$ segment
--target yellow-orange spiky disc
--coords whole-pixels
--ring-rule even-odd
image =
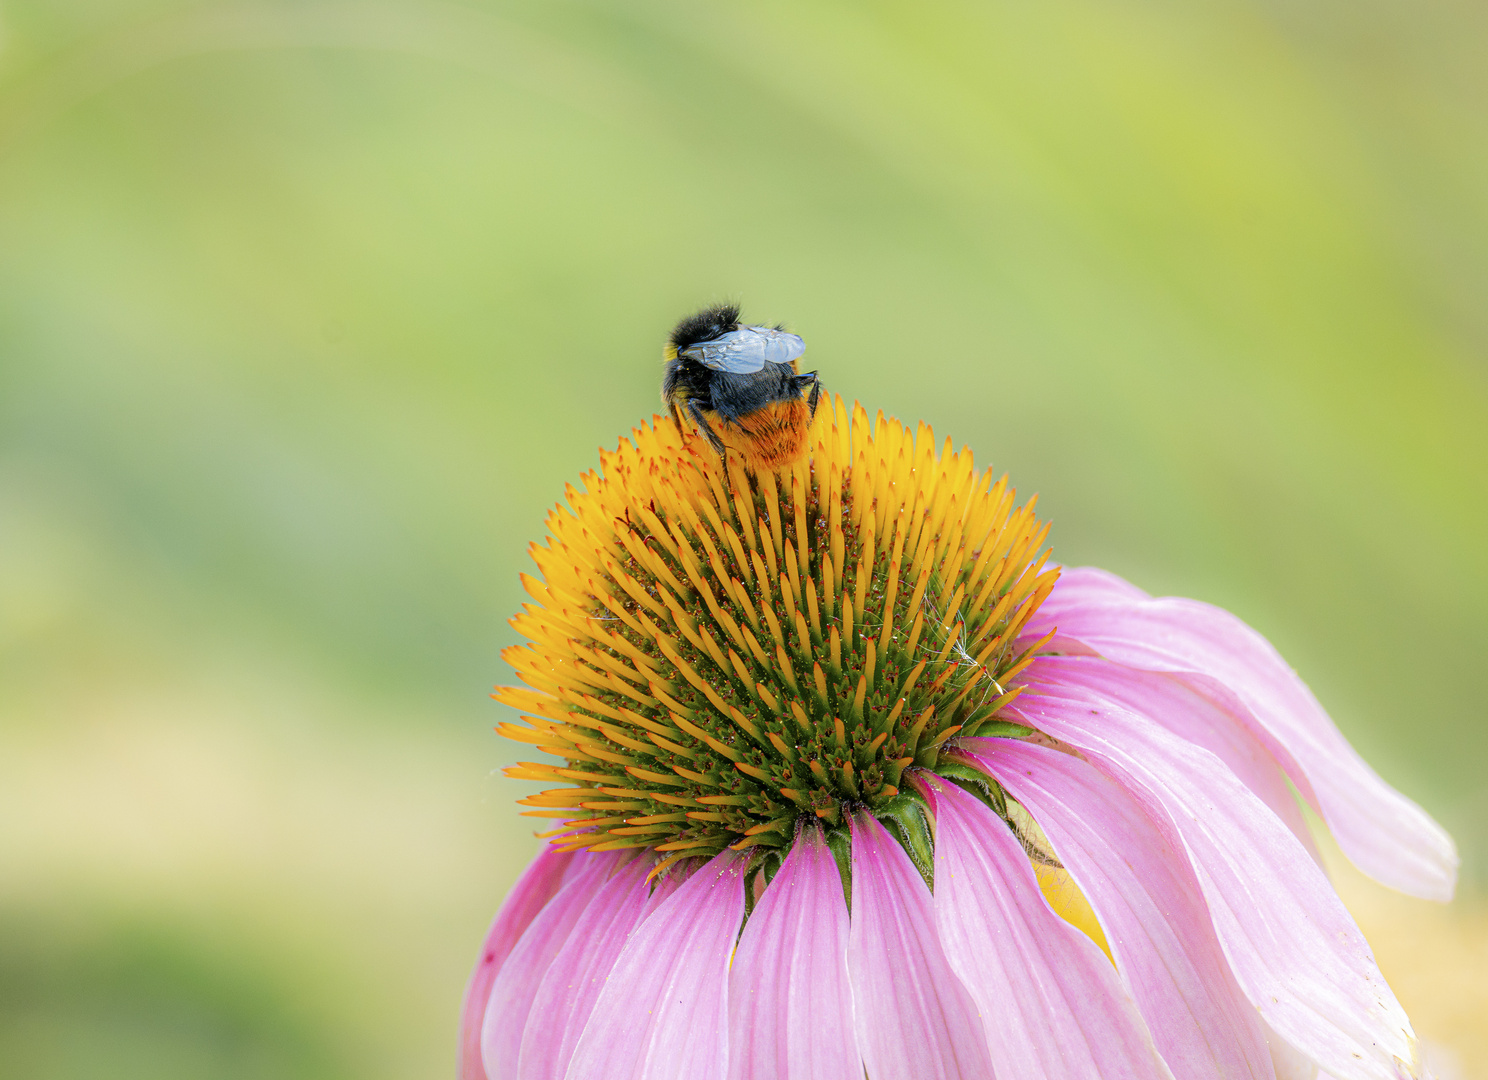
[[[550,539],[531,550],[542,578],[523,577],[533,601],[511,623],[529,642],[504,654],[526,687],[501,687],[494,696],[524,713],[521,723],[502,723],[502,733],[563,760],[559,764],[521,763],[507,773],[556,785],[525,800],[534,814],[563,822],[553,843],[570,850],[644,847],[683,855],[710,855],[726,847],[787,846],[803,815],[837,824],[851,805],[886,806],[899,795],[901,773],[911,765],[933,767],[947,738],[983,729],[1019,689],[1009,685],[1033,650],[1014,648],[1020,631],[1052,587],[1058,570],[1045,568],[1047,531],[1002,479],[975,470],[969,450],[936,449],[929,427],[909,428],[838,399],[823,402],[807,435],[808,455],[779,471],[747,472],[733,454],[727,462],[659,416],[619,443],[549,517]]]

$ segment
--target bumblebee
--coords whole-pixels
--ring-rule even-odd
[[[781,328],[740,324],[738,305],[727,304],[711,307],[679,321],[665,350],[666,367],[661,394],[679,428],[685,433],[683,411],[726,463],[729,448],[741,454],[748,469],[777,470],[796,461],[805,451],[807,430],[816,410],[821,388],[815,371],[799,374],[796,363],[806,350],[802,338]],[[710,418],[723,430],[716,432]]]

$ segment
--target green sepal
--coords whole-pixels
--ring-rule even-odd
[[[923,768],[933,769],[937,766],[940,754],[946,742],[952,738],[962,734],[957,725],[948,725],[946,729],[942,730],[932,741],[924,745],[920,746],[915,756],[915,763]]]
[[[845,823],[825,830],[825,840],[835,859],[843,886],[844,898],[850,912],[851,909],[851,836],[850,829]]]
[[[928,885],[933,890],[934,868],[934,845],[930,830],[928,813],[923,799],[915,793],[901,793],[872,811],[906,852]]]
[[[993,719],[983,721],[977,724],[974,731],[964,731],[960,734],[965,736],[1025,738],[1035,733],[1035,729],[1015,723]]]
[[[953,782],[977,798],[991,809],[1000,817],[1007,819],[1006,799],[1002,787],[997,781],[986,774],[968,765],[943,759],[935,769],[936,775]]]
[[[763,874],[764,887],[767,888],[782,865],[788,849],[755,847],[744,872],[745,898],[745,922],[749,917],[756,903],[756,880]],[[763,893],[763,887],[758,892]]]

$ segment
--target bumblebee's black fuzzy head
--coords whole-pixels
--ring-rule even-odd
[[[736,304],[718,304],[686,317],[679,322],[671,334],[670,342],[679,351],[693,345],[712,340],[739,328],[740,306]]]

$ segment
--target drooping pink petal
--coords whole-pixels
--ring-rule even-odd
[[[517,1080],[562,1080],[573,1051],[608,975],[633,929],[639,922],[650,892],[646,878],[655,863],[651,858],[636,858],[616,872],[599,887],[543,976],[535,994],[521,1040]]]
[[[1418,1076],[1418,1056],[1409,1022],[1380,973],[1366,942],[1324,875],[1293,835],[1213,754],[1176,737],[1162,727],[1082,688],[1041,685],[1037,694],[1026,694],[1007,710],[1025,722],[1083,751],[1094,765],[1148,805],[1150,815],[1173,830],[1173,844],[1182,843],[1195,870],[1219,938],[1236,979],[1268,1025],[1340,1080],[1397,1080],[1401,1073]],[[964,740],[972,753],[991,748],[981,739]]]
[[[546,845],[518,879],[495,916],[484,941],[479,958],[468,983],[463,1001],[459,1032],[459,1080],[487,1080],[481,1063],[480,1042],[481,1026],[492,984],[501,967],[523,932],[540,910],[558,891],[573,856],[556,852]]]
[[[951,966],[969,990],[986,1026],[997,1076],[1059,1080],[1173,1080],[1132,997],[1100,947],[1053,911],[1040,889],[1025,850],[1006,823],[972,795],[935,777],[924,777],[920,785],[936,816],[937,828],[934,907],[941,940]]]
[[[850,920],[835,859],[816,825],[803,828],[785,862],[761,897],[746,924],[735,955],[729,980],[730,1034],[730,1080],[862,1080],[865,1068],[855,1042],[852,997],[846,962]]]
[[[727,850],[697,870],[638,925],[609,974],[570,1061],[565,1080],[726,1080],[728,1042],[728,966],[744,910],[742,871],[747,859]]]
[[[1215,754],[1286,824],[1320,864],[1321,857],[1297,802],[1277,761],[1275,739],[1258,737],[1253,717],[1229,693],[1205,680],[1189,680],[1171,673],[1129,667],[1096,657],[1039,657],[1028,677],[1036,681],[1083,686],[1132,711],[1162,725],[1174,734]],[[1278,752],[1290,763],[1292,758],[1282,749]]]
[[[516,1075],[521,1039],[534,994],[548,966],[566,941],[571,930],[618,861],[619,853],[581,854],[566,876],[561,888],[529,924],[493,981],[481,1025],[481,1059],[487,1077],[507,1079]]]
[[[1127,981],[1165,1061],[1178,1077],[1271,1080],[1272,1070],[1262,1023],[1232,976],[1185,853],[1123,788],[1078,758],[1039,745],[996,738],[983,755],[969,754],[965,758],[998,781],[1036,820],[1095,912],[1117,965]]]
[[[1132,667],[1209,676],[1234,693],[1264,730],[1288,753],[1277,757],[1301,793],[1323,817],[1344,852],[1363,872],[1396,889],[1429,899],[1449,900],[1454,889],[1459,856],[1449,835],[1418,806],[1384,782],[1352,748],[1298,676],[1264,638],[1233,615],[1211,605],[1180,598],[1145,600],[1087,600],[1058,604],[1058,585],[1031,621],[1025,633],[1042,633],[1058,624],[1060,640],[1075,640],[1107,659]]]
[[[852,908],[847,958],[854,999],[857,1042],[868,1076],[878,1080],[981,1080],[993,1076],[986,1031],[970,996],[947,962],[937,929],[930,891],[906,854],[877,821],[863,812],[852,818]]]

